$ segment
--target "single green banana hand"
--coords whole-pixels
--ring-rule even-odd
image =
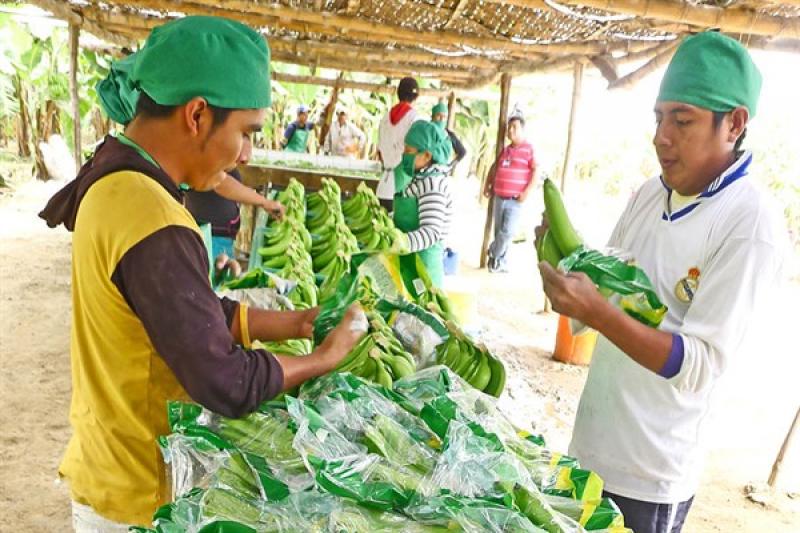
[[[545,210],[552,236],[562,256],[567,257],[584,243],[574,228],[569,218],[560,193],[555,184],[548,177],[543,184]]]

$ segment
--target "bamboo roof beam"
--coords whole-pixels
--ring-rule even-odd
[[[71,24],[77,25],[87,32],[107,42],[117,44],[124,45],[129,44],[129,41],[123,37],[107,30],[93,21],[89,20],[85,20],[83,16],[72,9],[70,5],[64,3],[58,0],[33,0],[32,3],[60,18]]]
[[[723,8],[701,5],[692,5],[685,2],[676,2],[669,0],[567,0],[569,4],[580,5],[619,14],[624,14],[662,21],[689,24],[705,28],[718,28],[725,32],[741,33],[795,39],[800,39],[800,20],[763,14],[749,9]]]
[[[448,20],[443,27],[445,29],[449,29],[453,26],[454,22],[458,20],[463,12],[464,8],[469,4],[469,0],[460,0],[452,12]]]
[[[326,78],[314,76],[309,76],[295,75],[277,72],[271,72],[272,79],[279,82],[317,85],[322,86],[333,87],[337,84],[337,79]],[[397,89],[396,85],[392,84],[384,84],[350,81],[352,80],[342,80],[338,82],[341,89],[347,89],[358,90],[369,92],[392,94],[396,93]],[[420,88],[420,95],[425,96],[444,97],[452,92],[448,89],[440,89]]]
[[[346,36],[373,42],[396,42],[414,46],[425,45],[436,46],[449,45],[458,46],[465,45],[481,50],[514,51],[522,53],[539,52],[550,54],[585,54],[590,55],[606,53],[619,46],[624,47],[625,43],[606,43],[602,42],[535,44],[518,43],[510,39],[492,38],[477,36],[450,31],[420,31],[393,24],[378,24],[364,19],[289,7],[278,4],[256,4],[243,0],[193,0],[189,1],[159,0],[126,0],[127,5],[157,10],[232,17],[255,26],[273,25],[300,31],[341,37]]]
[[[439,79],[446,82],[454,82],[467,83],[475,78],[487,75],[485,71],[443,70],[432,68],[428,68],[424,65],[388,62],[363,63],[356,65],[349,61],[329,56],[315,56],[311,58],[283,52],[277,52],[272,54],[273,60],[301,65],[309,65],[313,63],[320,67],[353,72],[359,72],[385,75],[390,77],[419,76],[427,76]]]
[[[668,43],[664,43],[660,49],[646,64],[632,72],[609,83],[608,89],[629,88],[635,85],[641,79],[668,63],[672,57],[679,44],[679,41],[673,41]]]
[[[320,52],[356,58],[364,58],[370,60],[385,60],[391,57],[398,61],[401,57],[405,61],[420,63],[441,63],[453,66],[482,68],[487,69],[495,67],[496,61],[484,57],[467,55],[461,56],[452,56],[430,52],[404,49],[388,49],[384,47],[370,46],[358,46],[347,44],[324,42],[316,42],[278,37],[272,37],[268,39],[270,49],[302,53],[316,53]]]
[[[347,0],[345,11],[347,15],[352,16],[356,14],[360,8],[361,2],[360,0]]]

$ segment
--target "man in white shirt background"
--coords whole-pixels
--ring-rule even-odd
[[[324,153],[337,156],[357,158],[363,149],[366,139],[365,134],[349,120],[346,110],[338,110],[337,116],[337,120],[332,124],[324,142],[323,149]]]

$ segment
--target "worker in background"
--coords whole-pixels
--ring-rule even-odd
[[[412,124],[419,119],[416,111],[412,105],[419,95],[419,87],[415,78],[407,77],[401,79],[398,85],[397,94],[399,101],[382,119],[379,125],[377,148],[379,158],[383,166],[383,175],[377,187],[376,193],[381,203],[388,211],[392,211],[392,205],[396,190],[394,182],[395,176],[395,170],[401,162],[405,148],[404,139]]]
[[[239,204],[250,205],[260,207],[273,217],[280,220],[285,212],[285,207],[277,201],[268,199],[257,191],[241,183],[241,176],[235,168],[225,173],[225,178],[212,191],[196,191],[190,190],[185,193],[185,205],[198,224],[210,224],[212,233],[212,256],[216,258],[223,254],[230,258],[235,258],[234,243],[240,227],[240,215]]]
[[[645,182],[631,198],[607,244],[632,256],[649,278],[668,311],[658,330],[640,323],[604,298],[589,278],[581,273],[562,274],[543,262],[539,264],[545,290],[555,312],[577,319],[600,333],[580,401],[569,451],[585,468],[597,472],[605,482],[605,495],[613,499],[624,514],[625,525],[637,533],[680,533],[697,491],[703,468],[705,443],[720,379],[734,363],[756,311],[766,302],[780,279],[789,245],[781,211],[754,182],[753,173],[763,172],[753,154],[741,148],[748,125],[756,113],[762,77],[747,51],[738,41],[716,32],[705,32],[686,38],[678,47],[666,70],[655,105],[655,133],[653,141],[662,174]],[[536,230],[540,240],[545,224]]]
[[[510,116],[508,121],[507,134],[509,142],[490,169],[484,187],[484,196],[494,201],[494,238],[488,249],[488,269],[490,273],[508,273],[507,254],[520,222],[523,206],[534,187],[537,167],[532,145],[525,138],[525,118],[520,114]]]
[[[256,309],[215,295],[210,285],[208,258],[197,223],[183,204],[182,183],[197,191],[214,189],[227,171],[248,160],[252,135],[262,130],[270,100],[270,52],[261,33],[230,19],[190,16],[174,20],[154,29],[138,52],[112,65],[108,76],[97,88],[106,115],[126,127],[117,137],[107,136],[73,181],[51,198],[41,215],[52,228],[62,223],[72,232],[73,312],[71,339],[72,397],[70,420],[73,432],[58,473],[69,481],[75,530],[79,533],[127,531],[129,525],[150,525],[155,510],[170,498],[169,482],[156,439],[169,432],[166,407],[169,400],[192,400],[217,413],[236,418],[256,410],[261,403],[309,379],[330,372],[363,335],[365,318],[358,308],[350,308],[341,324],[307,357],[285,357],[249,347],[252,340],[311,338],[318,309],[279,312]]]
[[[364,133],[349,120],[346,110],[339,110],[337,114],[336,120],[331,126],[326,136],[323,147],[324,153],[336,156],[354,158],[358,158],[366,143],[366,137]]]
[[[467,152],[463,144],[453,131],[447,128],[448,114],[448,108],[445,103],[439,102],[432,108],[432,122],[438,127],[442,128],[449,136],[452,146],[454,156],[453,160],[449,163],[451,174],[460,161],[464,158]]]
[[[307,151],[309,133],[314,130],[315,124],[308,121],[309,117],[309,109],[304,103],[297,107],[297,114],[296,119],[286,129],[281,144],[284,150],[291,152],[302,153],[306,153]]]
[[[434,286],[441,288],[444,275],[444,242],[448,234],[452,215],[452,200],[450,195],[448,174],[452,148],[449,138],[443,129],[428,121],[416,121],[410,128],[404,140],[404,151],[401,162],[395,169],[394,184],[396,188],[393,217],[396,227],[405,233],[407,240],[404,247],[407,254],[400,256],[401,273],[407,288],[414,294],[416,289],[414,281],[417,277],[417,259],[423,264]]]

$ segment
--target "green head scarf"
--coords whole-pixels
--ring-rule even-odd
[[[452,144],[448,135],[444,130],[436,126],[433,122],[425,121],[416,121],[412,125],[405,137],[404,141],[406,145],[411,146],[420,151],[426,151],[432,154],[433,163],[442,165],[446,165],[449,161],[452,149]]]
[[[657,101],[674,101],[692,105],[713,111],[726,112],[740,106],[747,107],[751,118],[755,116],[762,83],[762,77],[745,47],[735,40],[717,32],[704,32],[687,38],[680,44],[669,65],[662,81]]]
[[[191,16],[175,20],[154,29],[148,37],[142,49],[120,61],[113,63],[108,77],[98,84],[97,89],[103,109],[112,120],[125,125],[133,119],[140,94],[144,92],[156,103],[167,106],[181,105],[195,97],[204,97],[212,106],[234,109],[256,109],[268,107],[271,103],[270,84],[270,51],[264,38],[256,31],[236,21],[217,17]]]
[[[446,104],[440,102],[435,105],[432,110],[432,116],[436,115],[438,113],[443,113],[446,117],[448,114],[448,108]]]

